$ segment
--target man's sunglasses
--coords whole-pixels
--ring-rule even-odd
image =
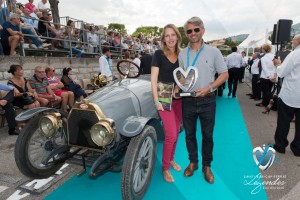
[[[185,32],[188,34],[190,34],[194,31],[196,33],[200,32],[200,28],[195,28],[193,29],[189,29]]]

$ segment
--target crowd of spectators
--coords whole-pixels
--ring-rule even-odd
[[[61,23],[53,23],[53,19],[49,7],[47,0],[41,0],[36,6],[34,0],[30,0],[25,4],[23,5],[12,0],[6,5],[4,5],[4,0],[0,0],[0,23],[1,41],[0,54],[9,55],[15,55],[17,46],[24,43],[23,48],[37,48],[40,50],[46,49],[71,51],[71,56],[81,57],[82,53],[100,54],[103,46],[109,47],[111,52],[114,53],[124,55],[129,53],[129,58],[134,58],[137,53],[140,56],[144,55],[146,51],[153,53],[158,49],[160,44],[158,38],[149,36],[145,36],[141,33],[136,37],[128,35],[123,35],[115,30],[109,30],[102,25],[97,25],[85,23],[80,20],[72,20],[66,17],[65,23],[63,19]]]

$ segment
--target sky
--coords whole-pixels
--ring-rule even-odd
[[[167,24],[172,23],[179,27],[184,25],[187,20],[194,16],[198,16],[203,20],[206,30],[204,37],[206,41],[219,39],[240,34],[255,34],[260,35],[273,30],[273,26],[280,19],[292,19],[294,24],[300,23],[300,11],[299,13],[300,4],[300,0],[207,0],[84,0],[60,0],[59,7],[61,17],[68,16],[98,25],[103,25],[107,26],[110,23],[117,23],[124,24],[129,33],[133,33],[137,27],[144,26],[154,26],[163,27]],[[27,0],[18,0],[18,2],[27,3]],[[36,6],[40,0],[34,0]]]

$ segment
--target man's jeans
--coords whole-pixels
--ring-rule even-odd
[[[37,47],[41,46],[42,44],[42,42],[37,39],[37,35],[36,37],[35,35],[31,30],[30,28],[23,28],[21,29],[23,34],[30,35],[32,36],[28,36],[32,41],[35,45]]]
[[[183,124],[185,129],[186,137],[186,143],[190,162],[198,163],[198,150],[196,134],[197,121],[200,117],[200,123],[202,135],[202,166],[210,166],[213,159],[212,153],[213,149],[213,131],[215,122],[216,104],[216,99],[215,95],[210,97],[206,97],[200,98],[189,97],[183,98],[182,105],[183,109],[182,113],[183,117]]]

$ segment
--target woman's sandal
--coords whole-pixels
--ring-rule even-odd
[[[263,107],[265,106],[261,103],[256,103],[258,104],[254,104],[259,107]]]
[[[172,174],[171,175],[170,170],[163,170],[163,176],[165,181],[169,183],[173,183],[174,181]]]
[[[172,168],[176,171],[181,171],[181,167],[182,166],[178,165],[174,160],[170,162],[170,166],[172,166]]]

